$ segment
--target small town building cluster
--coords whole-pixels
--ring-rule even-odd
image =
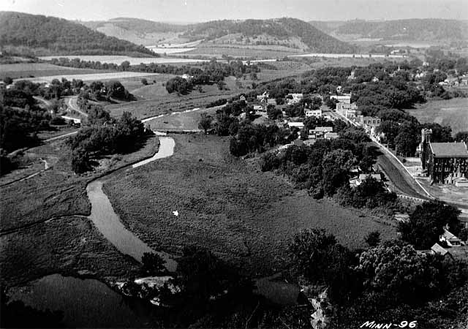
[[[377,136],[376,129],[381,123],[381,119],[377,117],[363,116],[355,103],[351,103],[352,94],[343,94],[345,95],[337,96],[333,95],[329,97],[337,101],[335,109],[337,113],[346,118],[354,122],[358,125],[364,128],[367,133],[373,136]]]

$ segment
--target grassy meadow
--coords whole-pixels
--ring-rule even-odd
[[[111,63],[119,65],[124,61],[128,61],[132,65],[156,63],[157,64],[173,64],[182,63],[186,64],[188,63],[203,62],[204,60],[173,57],[135,57],[115,55],[74,55],[70,56],[52,56],[40,57],[40,59],[45,60],[50,60],[54,58],[67,58],[71,60],[77,58],[81,59],[83,61],[99,61],[102,63]]]
[[[80,69],[58,66],[46,63],[16,63],[14,64],[4,64],[0,65],[0,80],[2,80],[6,77],[10,77],[14,79],[29,78],[41,77],[56,76],[65,76],[79,74],[85,74],[100,73],[104,72],[100,70],[86,69]]]
[[[111,115],[117,117],[121,116],[124,111],[130,112],[139,119],[173,112],[179,112],[196,108],[204,107],[209,103],[222,98],[229,98],[242,93],[248,92],[251,84],[250,80],[241,80],[242,86],[237,86],[234,77],[227,77],[225,81],[227,89],[219,90],[217,85],[206,85],[202,86],[202,92],[194,89],[189,95],[178,95],[175,93],[169,94],[164,85],[166,81],[158,81],[147,86],[143,86],[140,80],[138,88],[138,83],[134,82],[136,89],[130,89],[139,101],[106,106],[106,110],[110,111]],[[127,81],[121,80],[122,84],[127,85]]]
[[[206,247],[215,252],[223,258],[235,262],[251,273],[261,275],[280,269],[284,262],[286,245],[294,234],[304,228],[324,228],[335,234],[340,242],[352,248],[364,247],[363,237],[372,230],[380,230],[383,239],[396,238],[396,232],[391,223],[386,223],[353,210],[342,208],[330,200],[315,201],[303,191],[297,191],[284,179],[273,174],[260,172],[255,160],[243,160],[232,157],[229,153],[229,138],[198,134],[173,136],[177,143],[174,156],[151,163],[136,171],[118,173],[106,182],[104,189],[115,209],[126,226],[154,249],[178,254],[186,244]],[[179,216],[173,214],[177,209]]]
[[[293,52],[281,50],[267,49],[259,49],[243,47],[199,47],[195,49],[184,53],[178,56],[203,56],[210,57],[222,58],[223,55],[235,57],[270,59],[268,58],[280,59],[292,54],[301,53],[298,51]]]
[[[218,107],[203,109],[199,111],[184,113],[174,113],[167,117],[163,117],[154,119],[148,122],[150,125],[151,129],[164,131],[169,130],[169,131],[176,130],[198,130],[198,123],[200,119],[201,114],[204,113],[214,116],[216,111]]]
[[[2,271],[1,281],[3,286],[11,286],[20,285],[35,279],[54,273],[59,273],[66,275],[79,276],[83,275],[96,277],[102,279],[119,279],[137,275],[139,268],[139,264],[131,258],[120,254],[115,247],[102,237],[87,217],[77,216],[69,216],[62,218],[41,223],[24,229],[20,232],[0,236],[0,263]]]
[[[414,116],[422,123],[430,123],[434,122],[443,125],[451,127],[453,134],[462,131],[468,131],[468,98],[455,98],[448,100],[429,100],[427,103],[419,105],[416,109],[411,109],[407,110],[410,114]]]

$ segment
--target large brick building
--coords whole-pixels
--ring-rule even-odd
[[[464,143],[431,143],[430,138],[432,132],[431,130],[423,129],[422,134],[422,141],[420,147],[422,167],[423,170],[427,170],[427,176],[431,177],[432,182],[437,183],[453,183],[454,179],[461,178],[468,178],[468,154],[467,145]]]

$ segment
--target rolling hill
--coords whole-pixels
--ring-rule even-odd
[[[156,22],[142,19],[121,17],[108,20],[109,21],[99,21],[79,22],[83,25],[92,29],[110,36],[147,46],[154,45],[159,42],[171,39],[172,38],[177,38],[178,33],[186,31],[187,27],[183,25],[172,24]]]
[[[356,47],[350,45],[336,39],[305,22],[294,18],[278,18],[280,19],[259,20],[251,19],[240,21],[226,20],[203,23],[191,26],[182,36],[191,40],[202,39],[215,43],[243,45],[265,45],[272,46],[274,45],[297,49],[304,51],[328,53],[352,53],[356,51]]]
[[[93,30],[82,25],[59,18],[40,15],[34,15],[16,12],[0,12],[0,47],[5,51],[38,56],[55,55],[110,55],[114,54],[140,56],[154,56],[154,53],[142,46],[139,46],[128,41],[118,39]]]
[[[260,20],[249,19],[240,21],[236,20],[223,20],[187,25],[179,25],[162,23],[130,18],[117,18],[108,21],[98,22],[80,22],[84,25],[109,35],[146,45],[174,43],[183,43],[202,40],[200,47],[212,46],[221,47],[231,47],[266,48],[294,52],[302,51],[344,53],[350,53],[357,51],[355,47],[332,37],[303,21],[297,19],[287,18]]]
[[[463,41],[468,40],[468,22],[456,20],[438,19],[405,19],[401,20],[381,21],[370,21],[358,20],[342,22],[321,22],[313,21],[308,23],[325,32],[342,39],[350,39],[346,36],[354,36],[354,38],[363,38],[402,41],[436,41],[440,42]]]

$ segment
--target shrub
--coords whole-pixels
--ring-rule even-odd
[[[165,262],[162,258],[162,257],[157,254],[153,253],[144,253],[142,259],[142,263],[143,265],[142,270],[145,275],[148,275],[153,276],[162,274],[167,271],[166,270],[165,265],[164,267]]]

